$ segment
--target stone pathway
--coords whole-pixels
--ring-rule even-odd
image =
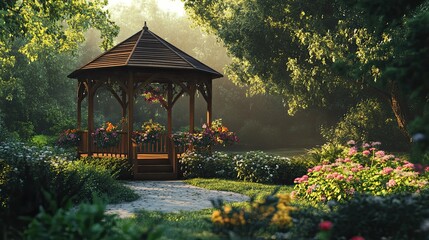
[[[189,211],[194,211],[213,207],[210,200],[220,198],[227,202],[238,202],[247,201],[249,198],[243,195],[235,193],[222,191],[209,190],[197,187],[187,184],[182,181],[132,181],[124,183],[140,195],[140,199],[131,202],[116,204],[110,204],[106,206],[107,213],[117,214],[120,218],[132,217],[135,212],[142,209],[152,211],[170,212]]]

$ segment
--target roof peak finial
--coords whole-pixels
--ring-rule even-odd
[[[148,30],[147,24],[145,20],[144,22],[144,25],[143,30]]]

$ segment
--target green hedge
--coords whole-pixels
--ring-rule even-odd
[[[261,151],[255,151],[242,154],[229,154],[217,152],[210,154],[204,154],[192,152],[186,153],[180,160],[181,169],[184,178],[214,178],[235,179],[254,182],[280,184],[293,184],[293,180],[297,177],[301,176],[306,173],[308,168],[313,166],[313,161],[308,161],[303,158],[286,158],[265,153]]]

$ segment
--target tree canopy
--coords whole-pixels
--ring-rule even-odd
[[[416,99],[409,99],[410,92],[403,88],[402,82],[410,82],[419,93],[427,88],[427,83],[422,83],[427,77],[427,38],[428,24],[424,25],[428,15],[427,1],[403,1],[399,0],[385,1],[338,1],[326,0],[317,2],[292,0],[283,1],[269,0],[249,0],[235,1],[205,0],[201,1],[184,0],[187,11],[197,23],[217,35],[224,42],[234,61],[228,66],[228,76],[235,81],[251,85],[252,92],[277,92],[283,95],[290,113],[315,105],[324,106],[338,102],[337,92],[346,92],[354,98],[367,94],[386,100],[390,105],[399,127],[405,135],[409,136],[407,131],[408,119],[421,112],[416,105]],[[424,96],[419,96],[420,102],[425,100]]]
[[[103,40],[101,46],[106,49],[112,45],[113,39],[118,33],[118,28],[109,18],[109,13],[105,8],[107,1],[103,0],[88,1],[84,0],[73,1],[69,0],[65,1],[47,0],[8,0],[0,2],[0,70],[0,96],[10,99],[13,97],[11,90],[17,88],[16,77],[12,69],[16,61],[17,52],[24,55],[30,63],[50,52],[63,52],[72,50],[76,50],[80,43],[84,41],[84,35],[86,30],[90,28],[94,28],[100,31]]]

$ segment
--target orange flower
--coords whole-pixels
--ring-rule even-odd
[[[112,123],[108,122],[106,122],[107,127],[106,130],[107,132],[111,132],[112,131],[116,128]]]

